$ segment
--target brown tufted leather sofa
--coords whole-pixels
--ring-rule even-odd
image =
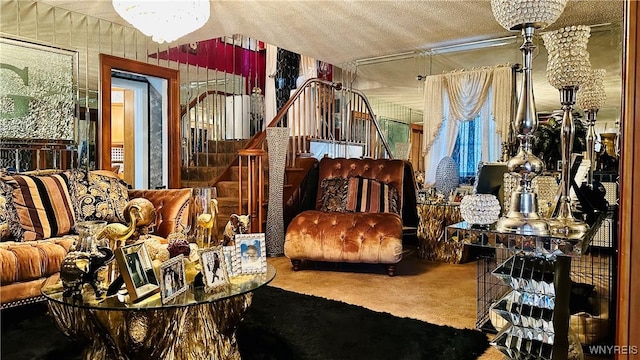
[[[404,176],[405,162],[401,160],[375,159],[324,158],[319,162],[318,177],[318,191],[316,198],[315,209],[303,211],[294,218],[289,225],[286,232],[284,250],[287,257],[291,259],[294,270],[299,270],[302,260],[361,263],[373,263],[385,265],[390,276],[394,275],[395,266],[402,258],[403,247],[402,243],[403,227],[402,217]],[[323,199],[320,185],[323,179],[344,178],[359,177],[376,180],[394,187],[398,193],[398,213],[388,212],[356,212],[322,211]]]
[[[43,300],[40,290],[44,285],[56,283],[59,278],[60,265],[77,237],[76,235],[64,235],[66,236],[41,240],[20,242],[12,241],[0,242],[0,309],[18,306]],[[129,198],[144,197],[153,203],[157,210],[156,225],[152,234],[164,238],[170,233],[180,228],[180,224],[188,224],[189,208],[191,188],[182,189],[134,190],[129,190]]]

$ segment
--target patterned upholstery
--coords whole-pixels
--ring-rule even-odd
[[[72,172],[61,172],[63,173],[42,176],[22,175],[5,176],[2,180],[13,187],[13,204],[20,224],[24,231],[22,238],[26,241],[49,238],[69,234],[75,225],[75,219],[72,200],[68,190]]]
[[[116,222],[125,223],[123,212],[125,206],[129,199],[127,185],[123,181],[118,178],[116,174],[110,171],[100,170],[88,171],[79,170],[74,172],[75,178],[70,187],[70,191],[75,202],[74,207],[78,221],[104,220],[110,223]]]

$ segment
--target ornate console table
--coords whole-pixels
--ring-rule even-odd
[[[569,323],[569,303],[571,284],[570,272],[572,257],[580,257],[607,214],[603,213],[583,239],[574,240],[544,236],[523,235],[500,233],[493,227],[476,228],[462,222],[446,227],[446,242],[499,249],[508,249],[513,255],[497,266],[492,273],[512,290],[494,301],[486,311],[493,311],[507,322],[499,332],[491,343],[511,359],[520,359],[531,358],[552,360],[580,359],[583,351],[578,340],[570,341]]]

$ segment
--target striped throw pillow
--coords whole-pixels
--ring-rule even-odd
[[[13,203],[16,210],[19,223],[24,231],[23,240],[28,241],[49,238],[69,234],[74,227],[75,223],[73,204],[69,192],[69,186],[70,172],[63,172],[58,174],[42,176],[22,175],[15,175],[4,178],[6,182],[13,187]]]
[[[348,211],[361,212],[390,212],[399,214],[398,205],[398,192],[393,186],[373,179],[358,177],[349,177],[348,195],[346,208]]]

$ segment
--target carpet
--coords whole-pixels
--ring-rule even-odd
[[[462,329],[435,325],[413,319],[396,317],[387,313],[374,312],[365,308],[318,297],[305,295],[267,286],[255,291],[252,305],[238,328],[237,337],[239,349],[244,360],[261,359],[299,359],[303,360],[328,359],[427,359],[466,360],[476,359],[490,346],[486,335],[476,330]],[[27,360],[80,359],[82,345],[69,340],[60,332],[46,314],[46,305],[36,304],[1,311],[0,316],[2,326],[0,359]]]

